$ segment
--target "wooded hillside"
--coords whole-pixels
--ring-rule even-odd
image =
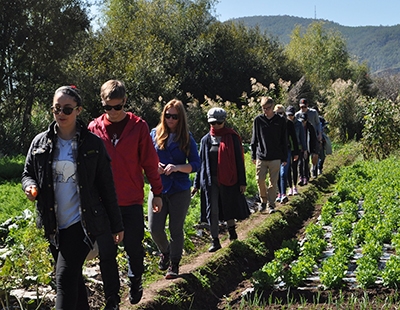
[[[382,71],[388,70],[396,72],[400,71],[400,24],[393,26],[373,26],[353,27],[343,26],[331,21],[320,19],[303,18],[285,15],[283,16],[256,16],[231,19],[235,22],[242,23],[247,26],[252,27],[258,26],[262,30],[275,37],[281,42],[285,44],[289,43],[291,34],[294,28],[299,25],[305,30],[312,22],[319,21],[324,22],[324,27],[337,30],[342,34],[347,43],[349,54],[361,62],[366,61],[368,65],[373,73],[379,73]]]

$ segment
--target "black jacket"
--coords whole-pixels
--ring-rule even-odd
[[[281,160],[281,162],[286,162],[288,155],[287,129],[286,120],[282,117],[276,114],[269,120],[263,113],[254,119],[253,128],[253,132],[251,141],[252,159],[267,160],[267,161],[274,160]]]
[[[87,130],[86,126],[81,121],[77,121],[78,142],[76,163],[80,200],[81,222],[88,236],[93,240],[95,236],[111,230],[112,234],[123,231],[122,219],[117,201],[109,157],[101,139]],[[54,151],[57,137],[55,131],[55,121],[48,128],[48,130],[37,135],[33,140],[27,155],[22,178],[22,190],[31,185],[36,185],[39,191],[37,198],[38,226],[44,226],[46,237],[50,239],[50,236],[57,234],[57,221],[54,207],[55,203],[52,166]]]

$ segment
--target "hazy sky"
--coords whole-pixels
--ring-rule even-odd
[[[220,0],[216,7],[216,16],[221,21],[225,21],[231,18],[260,15],[264,16],[277,15],[287,15],[308,18],[324,19],[338,23],[344,26],[366,26],[370,25],[375,26],[391,26],[400,24],[400,0],[312,0],[286,0],[282,1],[276,0]]]

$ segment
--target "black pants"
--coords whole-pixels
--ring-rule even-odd
[[[123,245],[128,257],[128,278],[141,277],[144,271],[143,258],[144,260],[144,251],[142,243],[144,236],[144,224],[143,205],[133,205],[131,206],[121,206],[120,209],[123,221],[124,229],[124,236]],[[117,261],[116,262],[117,251],[117,247],[114,243],[111,233],[101,235],[97,239],[99,248],[100,262],[100,266],[104,287],[103,287],[106,299],[112,296],[117,296],[120,288],[120,284]]]
[[[82,274],[82,268],[89,250],[89,246],[84,242],[85,236],[83,229],[80,222],[59,231],[59,248],[57,249],[51,245],[50,249],[55,260],[56,264],[56,286],[57,290],[56,305],[56,310],[89,310],[87,293]]]

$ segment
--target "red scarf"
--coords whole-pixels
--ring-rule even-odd
[[[239,139],[240,143],[241,141],[240,137],[233,129],[229,128],[215,129],[212,126],[209,133],[213,136],[221,136],[221,142],[219,146],[218,153],[218,165],[217,174],[219,183],[226,186],[231,186],[237,183],[238,181],[237,169],[236,164],[234,146],[232,135],[236,135]],[[242,150],[242,158],[244,158],[243,149]]]

